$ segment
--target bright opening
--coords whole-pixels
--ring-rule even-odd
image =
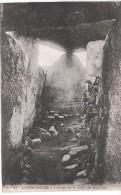
[[[62,51],[58,50],[59,47],[57,45],[57,49],[55,49],[56,45],[54,44],[53,48],[47,45],[41,44],[39,44],[39,65],[44,68],[46,68],[52,65],[53,65],[53,63],[65,53],[64,49],[61,48]]]
[[[86,50],[84,51],[82,51],[74,53],[79,59],[83,66],[86,68]]]

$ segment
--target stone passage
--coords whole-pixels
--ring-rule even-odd
[[[68,183],[75,184],[104,183],[106,182],[117,183],[121,182],[121,111],[121,25],[120,8],[119,11],[119,17],[117,12],[117,19],[109,21],[111,29],[110,29],[105,40],[94,41],[89,42],[91,38],[91,34],[94,34],[93,40],[100,34],[103,40],[107,31],[107,27],[103,31],[99,30],[103,26],[109,22],[107,21],[92,24],[82,23],[81,26],[74,31],[75,26],[66,28],[54,28],[52,27],[50,32],[45,33],[47,38],[48,36],[53,39],[48,33],[53,35],[55,30],[61,29],[57,37],[58,40],[62,31],[64,35],[62,39],[63,44],[69,52],[65,54],[48,69],[46,74],[38,65],[39,48],[38,50],[38,39],[34,38],[29,38],[12,33],[3,33],[2,38],[2,149],[2,158],[3,184],[63,184]],[[87,74],[78,59],[70,51],[78,47],[80,43],[75,45],[79,39],[70,41],[69,48],[67,46],[72,35],[65,41],[69,31],[77,38],[76,31],[81,40],[81,44],[84,48],[88,41],[87,50]],[[44,29],[35,36],[36,31],[30,32],[36,37],[48,30]],[[83,29],[81,32],[90,32],[80,38],[80,32],[78,29]],[[97,35],[88,31],[89,28],[96,32],[98,31]],[[101,27],[96,29],[99,25]]]

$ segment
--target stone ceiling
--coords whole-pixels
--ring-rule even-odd
[[[113,22],[117,15],[117,11],[118,7],[117,3],[111,2],[56,2],[50,3],[42,2],[40,3],[14,3],[8,4],[10,3],[3,4],[3,12],[2,29],[6,31],[15,31],[19,33],[19,35],[23,35],[28,37],[39,38],[43,40],[50,40],[56,42],[68,50],[71,50],[82,47],[85,47],[89,41],[93,41],[98,39],[104,39]]]

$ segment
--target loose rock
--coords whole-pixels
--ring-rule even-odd
[[[40,144],[41,144],[41,140],[42,139],[39,138],[31,140],[31,144],[34,146]]]
[[[82,171],[77,173],[77,177],[86,177],[87,175],[87,171],[85,170]]]
[[[59,119],[64,119],[64,116],[58,116]]]
[[[58,136],[58,132],[56,130],[55,133],[54,132],[53,137],[57,137]]]
[[[54,111],[50,111],[50,114],[54,115]]]
[[[54,113],[54,116],[57,117],[60,115],[58,113]]]
[[[50,127],[49,132],[51,132],[53,137],[57,137],[58,133],[54,127],[55,126],[51,126],[51,129]]]
[[[67,131],[73,133],[74,134],[76,132],[74,127],[72,126],[71,126],[67,128]]]
[[[70,160],[71,156],[68,154],[66,155],[64,155],[62,160],[63,164],[64,162],[68,162]]]
[[[74,170],[78,165],[79,164],[75,164],[65,167],[66,170]]]
[[[79,139],[82,135],[82,133],[77,133],[76,135]]]
[[[68,131],[72,133],[80,132],[84,127],[79,123],[76,123],[72,124],[72,125],[68,127]]]
[[[38,135],[40,135],[41,139],[48,140],[52,139],[51,138],[51,134],[49,132],[42,128],[38,127],[37,129],[39,133]]]
[[[76,142],[77,140],[78,139],[75,138],[71,139],[71,142]]]
[[[46,117],[50,120],[54,120],[55,119],[54,116],[48,116]]]
[[[70,148],[75,147],[77,147],[77,144],[73,145],[67,146],[61,149],[61,154],[63,154],[63,155],[68,153],[70,149]]]
[[[62,127],[64,127],[64,124],[62,123],[59,125]]]
[[[69,116],[67,114],[63,114],[63,115],[65,118]]]
[[[88,146],[86,144],[85,146],[75,147],[71,148],[69,154],[72,156],[77,154],[78,153],[82,153],[80,152],[87,151],[88,150]]]
[[[73,184],[74,182],[74,184],[78,184],[80,185],[78,186],[83,185],[83,186],[89,183],[89,180],[86,178],[79,178],[81,179],[74,180]]]
[[[43,139],[46,140],[50,140],[52,137],[50,133],[48,131],[47,133],[43,133],[42,136]]]

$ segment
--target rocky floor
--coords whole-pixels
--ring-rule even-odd
[[[64,116],[64,118],[60,116],[61,120],[57,120],[53,122],[50,120],[48,123],[41,125],[51,136],[52,137],[46,136],[44,131],[44,136],[42,136],[43,132],[41,127],[39,130],[41,133],[31,140],[31,145],[32,153],[30,161],[31,167],[28,178],[29,178],[29,183],[34,184],[57,184],[74,183],[80,181],[83,183],[88,183],[87,176],[88,160],[89,162],[90,155],[87,144],[88,142],[86,132],[81,116]],[[49,129],[54,127],[58,133],[56,136],[52,136],[55,134]],[[30,137],[35,136],[31,132]]]
[[[16,171],[14,168],[14,172],[18,171],[19,178],[17,178],[17,182],[23,184],[69,184],[69,183],[73,184],[77,183],[88,184],[89,182],[88,178],[89,174],[90,165],[90,161],[92,157],[89,148],[88,149],[89,142],[86,129],[82,117],[78,115],[77,116],[65,115],[60,116],[56,117],[49,118],[49,120],[42,119],[41,122],[37,122],[23,141],[21,155],[19,150],[19,152],[16,163]],[[53,114],[51,112],[51,117]]]

